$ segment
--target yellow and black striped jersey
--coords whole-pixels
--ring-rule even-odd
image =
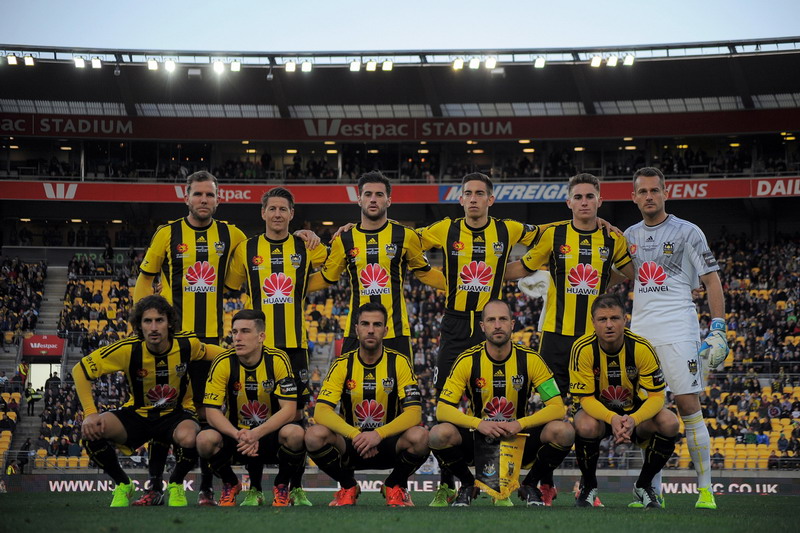
[[[226,407],[226,416],[234,427],[241,429],[253,428],[262,424],[279,409],[279,400],[297,401],[297,386],[292,374],[290,362],[286,353],[281,350],[264,346],[261,357],[257,364],[249,367],[241,363],[233,349],[223,352],[213,361],[205,387],[204,406],[218,408]]]
[[[591,306],[595,298],[606,291],[612,271],[612,265],[619,269],[631,262],[625,238],[616,234],[608,235],[601,229],[589,232],[578,230],[570,223],[550,227],[543,231],[537,242],[521,260],[527,270],[534,271],[547,264],[552,281],[548,290],[545,321],[541,330],[567,336],[578,336],[593,330],[591,320]]]
[[[322,269],[322,276],[327,283],[336,283],[344,270],[348,272],[351,291],[350,310],[345,328],[347,336],[356,338],[354,313],[363,304],[373,302],[383,304],[388,313],[388,329],[384,338],[390,339],[401,336],[411,336],[404,296],[404,288],[407,271],[429,271],[431,267],[422,249],[420,238],[412,229],[390,220],[382,227],[375,230],[363,230],[359,224],[350,231],[342,233],[331,245],[330,254]]]
[[[291,235],[282,240],[272,241],[263,234],[248,239],[234,250],[224,283],[230,289],[239,290],[244,284],[250,297],[246,307],[264,311],[267,325],[265,345],[286,348],[307,348],[307,339],[304,324],[304,303],[311,271],[323,265],[327,256],[326,246],[318,246],[313,250],[307,250],[303,241],[298,237]]]
[[[464,217],[454,219],[446,218],[417,231],[421,236],[423,249],[441,248],[444,254],[443,269],[447,284],[446,301],[446,309],[459,312],[480,311],[489,300],[500,298],[502,289],[504,274],[509,254],[514,245],[521,243],[529,246],[539,234],[539,227],[510,220],[503,220],[490,217],[486,225],[480,228],[473,228],[467,225]]]
[[[633,333],[626,327],[622,347],[618,353],[607,353],[600,347],[596,333],[586,334],[574,342],[570,357],[570,393],[575,396],[593,396],[609,410],[621,415],[633,413],[648,395],[645,391],[656,392],[664,390],[665,382],[658,358],[651,344],[644,338]]]
[[[133,407],[139,415],[150,418],[156,418],[170,413],[178,407],[193,411],[192,390],[187,370],[190,362],[204,359],[206,348],[194,334],[189,332],[176,333],[170,347],[165,353],[154,354],[149,351],[145,342],[135,336],[124,339],[99,349],[82,358],[79,364],[88,380],[94,380],[105,374],[121,371],[125,373],[128,382],[130,397],[123,407]]]
[[[457,407],[465,393],[469,403],[470,414],[485,420],[500,421],[518,420],[526,415],[527,402],[534,390],[538,392],[543,403],[561,394],[549,368],[537,352],[530,348],[515,343],[504,361],[496,361],[487,355],[485,341],[460,354],[454,363],[443,388],[439,394],[438,401]]]
[[[399,352],[384,347],[382,356],[374,365],[366,365],[360,358],[358,349],[343,354],[333,362],[323,382],[317,401],[335,409],[341,401],[340,414],[347,423],[363,431],[372,430],[385,425],[393,420],[407,407],[421,405],[421,397],[411,360]]]
[[[161,293],[177,311],[182,329],[193,331],[201,338],[218,338],[222,336],[223,292],[222,288],[230,256],[237,245],[247,239],[241,230],[226,222],[215,220],[207,227],[200,228],[190,225],[185,217],[161,226],[156,230],[140,268],[143,273],[154,276],[161,274],[163,288]]]

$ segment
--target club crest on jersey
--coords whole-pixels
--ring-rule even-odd
[[[490,281],[493,279],[493,268],[482,261],[473,261],[463,267],[459,275],[462,283],[458,285],[458,289],[470,292],[483,292],[487,293],[491,291]]]
[[[271,393],[273,392],[275,388],[275,384],[274,380],[270,379],[269,379],[261,381],[261,385],[263,389],[266,393]]]
[[[395,382],[394,378],[386,378],[382,380],[382,385],[384,390],[387,394],[391,392],[394,388],[395,384]]]
[[[257,266],[262,265],[264,260],[262,256],[260,255],[256,255],[251,258],[251,261],[252,265]]]
[[[299,378],[301,382],[307,382],[308,380],[308,371],[305,369],[301,369],[299,372]]]
[[[465,246],[463,242],[461,241],[454,241],[452,244],[452,250],[451,255],[458,256],[463,255],[460,253],[464,250]]]
[[[698,372],[699,367],[698,366],[698,361],[695,359],[690,359],[687,363],[688,368],[690,372],[695,376]]]
[[[351,379],[347,379],[345,383],[345,387],[348,393],[356,388],[357,385],[355,380]]]
[[[224,254],[226,247],[226,243],[221,241],[215,241],[214,246],[215,250],[218,256],[222,256]]]
[[[609,248],[604,246],[599,248],[598,251],[600,258],[604,262],[608,260],[610,256],[610,252]]]
[[[522,389],[524,385],[524,377],[520,374],[512,376],[511,380],[513,388],[517,391],[523,390]]]
[[[290,261],[292,265],[295,269],[299,268],[302,262],[302,259],[301,254],[296,253],[290,255]]]
[[[349,257],[354,258],[359,255],[360,251],[358,247],[353,247],[355,248],[351,248],[348,252],[348,256],[351,256]]]
[[[385,245],[385,251],[386,255],[389,259],[393,259],[396,255],[397,251],[397,245],[393,243],[390,243]]]
[[[634,366],[626,366],[626,372],[628,379],[632,381],[636,379],[638,375],[638,368]]]
[[[242,388],[242,386],[241,382],[237,381],[236,383],[235,381],[231,388],[232,390],[232,394],[234,395],[238,395]]]
[[[493,242],[493,250],[496,256],[500,256],[504,253],[505,249],[505,245],[503,242],[499,242],[495,241],[497,242]]]
[[[184,286],[184,292],[203,293],[211,293],[216,292],[217,288],[214,284],[217,278],[214,267],[207,261],[198,261],[192,266],[188,268],[185,277],[188,284]]]
[[[382,295],[391,293],[390,287],[386,287],[389,281],[389,277],[385,270],[377,263],[366,264],[364,269],[360,271],[359,279],[362,285],[361,295],[366,296]]]
[[[178,377],[182,377],[186,374],[187,368],[187,364],[185,363],[181,363],[175,366],[175,372]]]
[[[480,377],[475,380],[475,386],[478,390],[482,390],[486,385],[486,381],[484,378]]]
[[[670,242],[664,242],[663,245],[663,254],[666,255],[672,255],[674,252],[674,243]]]
[[[189,248],[187,244],[185,243],[179,243],[176,247],[176,258],[184,258],[188,256],[189,254],[187,253]]]

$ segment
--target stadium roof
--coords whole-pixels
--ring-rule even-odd
[[[17,59],[17,66],[0,59],[0,112],[38,112],[35,102],[51,102],[47,112],[57,112],[59,102],[67,109],[71,102],[101,103],[96,114],[142,116],[170,116],[169,112],[151,111],[160,105],[209,104],[224,106],[260,106],[256,115],[286,118],[315,118],[363,116],[365,105],[380,117],[591,115],[800,107],[800,37],[776,39],[580,49],[359,51],[337,52],[265,53],[47,48],[0,44],[0,50]],[[175,61],[175,72],[165,72],[165,60]],[[461,70],[455,70],[452,62],[459,58],[466,62]],[[75,56],[86,60],[85,68],[75,68]],[[287,72],[286,62],[295,62],[297,71]],[[302,72],[302,62],[312,63],[311,72]],[[91,69],[92,58],[99,58],[101,68]],[[544,68],[534,68],[537,58],[544,58]],[[148,70],[148,60],[157,62],[158,70]],[[370,59],[376,62],[374,71],[365,70]],[[386,60],[393,62],[390,72],[383,68]],[[25,66],[25,56],[30,56],[34,66]],[[241,71],[231,72],[232,63],[237,62]],[[623,65],[627,57],[633,58],[633,65]],[[487,60],[496,59],[497,65],[486,65]],[[595,56],[599,66],[590,66]],[[470,69],[470,59],[479,67]],[[34,108],[20,106],[28,101]]]

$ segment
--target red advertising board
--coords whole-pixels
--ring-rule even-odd
[[[319,141],[323,140],[383,142],[425,140],[493,140],[531,138],[538,139],[599,138],[688,135],[718,135],[744,133],[791,131],[800,121],[800,108],[627,115],[598,115],[511,117],[436,117],[389,119],[375,118],[353,119],[277,119],[243,118],[127,117],[0,113],[0,135],[79,138],[194,140]]]
[[[169,184],[21,181],[5,181],[0,188],[0,200],[41,200],[87,202],[125,202],[168,203],[183,202],[183,186]],[[800,197],[800,176],[768,178],[712,179],[668,180],[667,185],[671,199],[718,199]],[[567,181],[559,182],[496,183],[494,193],[498,203],[558,202],[566,200]],[[392,189],[392,201],[397,204],[458,203],[460,185],[420,185],[395,185]],[[348,204],[357,202],[358,193],[356,185],[288,185],[299,204]],[[275,185],[224,185],[220,190],[220,198],[224,203],[258,204],[263,193]],[[605,182],[601,185],[604,201],[630,201],[632,188],[630,180]]]
[[[55,335],[35,335],[23,340],[22,353],[24,361],[31,363],[47,363],[60,362],[65,349],[65,340]]]

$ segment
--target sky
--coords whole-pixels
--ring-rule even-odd
[[[479,1],[467,0],[404,0],[393,2],[374,0],[193,0],[66,0],[1,0],[3,16],[0,20],[0,47],[5,44],[124,49],[267,52],[294,51],[425,50],[545,48],[656,44],[798,36],[800,31],[800,0],[673,0],[665,1],[643,0]]]

